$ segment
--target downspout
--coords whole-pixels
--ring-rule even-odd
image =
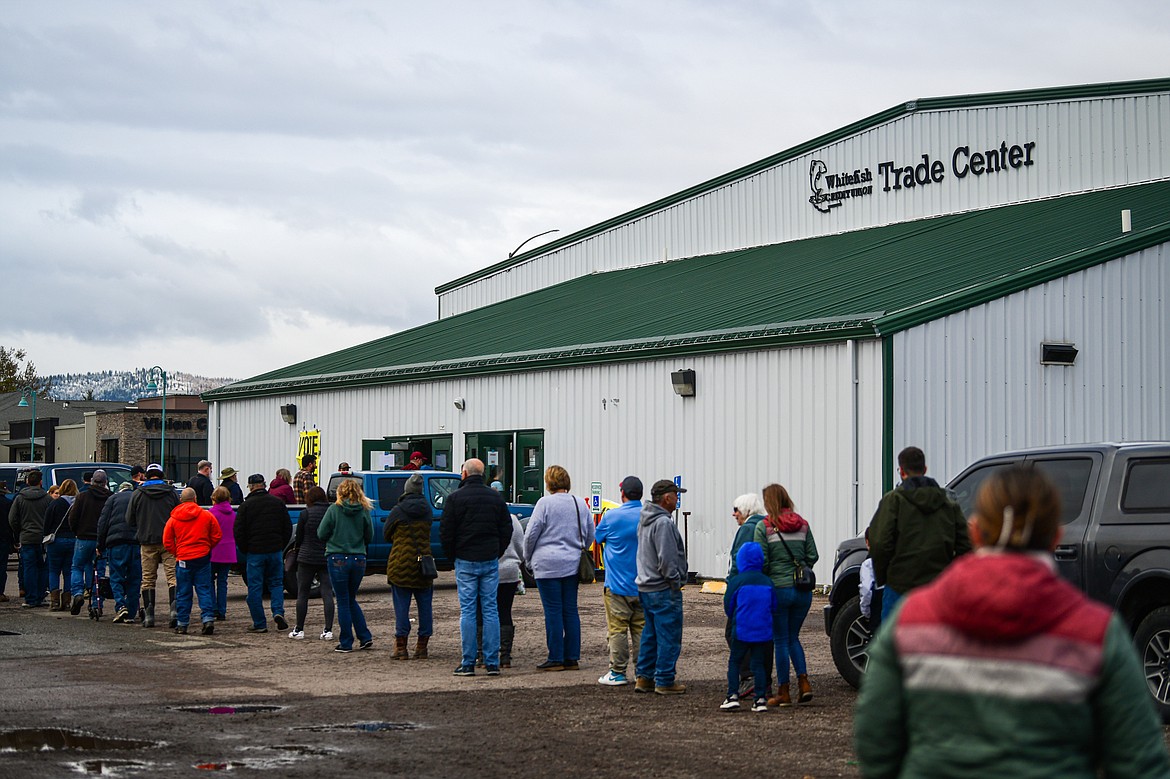
[[[882,488],[883,494],[894,488],[894,440],[894,344],[892,335],[888,335],[883,338],[882,347],[883,352],[882,361],[883,382],[882,465]]]
[[[215,418],[215,425],[216,445],[215,456],[212,461],[223,467],[221,453],[222,434],[219,401],[212,401],[211,408]]]
[[[851,475],[850,512],[853,518],[853,535],[860,533],[859,498],[860,453],[859,448],[859,378],[857,342],[850,338],[847,342],[847,353],[851,371]]]

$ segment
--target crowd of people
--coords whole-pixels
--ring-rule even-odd
[[[1129,634],[1120,618],[1057,576],[1052,556],[1061,532],[1059,493],[1040,471],[1022,467],[1005,468],[984,480],[970,518],[927,472],[924,452],[910,446],[898,455],[900,484],[883,497],[865,534],[870,551],[860,593],[875,634],[856,711],[855,746],[865,776],[979,776],[990,764],[1009,776],[1170,776],[1170,761]],[[373,537],[372,504],[358,479],[343,479],[332,502],[314,480],[315,458],[308,454],[296,476],[280,471],[271,487],[260,473],[247,478],[248,495],[233,499],[234,469],[225,469],[213,488],[207,461],[178,496],[157,464],[132,469],[131,480],[111,495],[105,472],[96,470],[84,492],[70,480],[47,492],[34,469],[9,510],[9,525],[20,547],[25,607],[79,612],[103,562],[108,567],[116,622],[154,626],[158,567],[167,580],[171,629],[187,634],[195,601],[205,636],[226,616],[227,571],[240,557],[247,570],[249,633],[268,632],[264,590],[276,629],[288,630],[283,598],[286,548],[292,536],[298,591],[293,639],[304,639],[309,589],[319,579],[324,613],[323,640],[333,640],[335,618],[340,653],[372,649],[374,639],[356,597],[366,569],[366,550]],[[454,676],[498,675],[513,664],[513,601],[526,574],[536,583],[544,615],[546,655],[534,668],[546,672],[579,671],[582,639],[577,589],[594,574],[590,548],[597,543],[604,561],[608,667],[597,683],[617,687],[633,682],[635,693],[685,694],[675,671],[682,646],[687,554],[673,515],[683,489],[670,480],[655,481],[645,502],[643,482],[632,474],[619,483],[621,502],[596,524],[587,502],[571,493],[570,473],[556,464],[545,471],[545,489],[525,529],[485,478],[483,461],[472,458],[461,464],[461,486],[447,498],[439,525],[443,553],[454,565],[462,656]],[[735,532],[725,594],[728,689],[719,709],[764,712],[813,700],[800,631],[811,607],[818,552],[811,527],[784,486],[771,484],[734,500]],[[413,474],[383,527],[392,548],[387,567],[395,617],[394,660],[410,660],[411,608],[418,614],[413,659],[426,660],[433,626],[432,512],[419,474]],[[306,506],[294,532],[282,490],[287,487]]]

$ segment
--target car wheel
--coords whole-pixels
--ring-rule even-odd
[[[1136,647],[1141,657],[1146,684],[1163,722],[1170,723],[1170,607],[1161,607],[1153,611],[1142,620],[1134,637]]]
[[[860,598],[856,596],[844,604],[833,624],[830,638],[832,655],[836,666],[841,676],[854,688],[859,687],[868,663],[868,645],[872,637],[868,622],[861,613]]]

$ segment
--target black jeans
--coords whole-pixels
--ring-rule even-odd
[[[315,576],[319,577],[321,597],[323,603],[325,620],[324,630],[328,631],[332,630],[334,622],[334,600],[331,582],[325,565],[313,565],[298,563],[297,570],[296,630],[303,630],[304,625],[307,614],[309,595],[312,583]]]

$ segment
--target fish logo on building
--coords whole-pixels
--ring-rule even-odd
[[[828,173],[828,166],[822,160],[813,160],[810,167],[810,186],[813,194],[808,200],[819,212],[828,213],[833,208],[840,206],[843,200],[867,196],[873,193],[872,181],[873,177],[872,171],[867,167],[839,173]],[[829,191],[821,187],[823,183]]]
[[[828,195],[821,186],[821,182],[828,169],[825,163],[820,160],[813,160],[810,167],[810,186],[813,194],[809,199],[810,204],[820,212],[827,213],[833,208],[840,206],[841,202],[831,202]]]

